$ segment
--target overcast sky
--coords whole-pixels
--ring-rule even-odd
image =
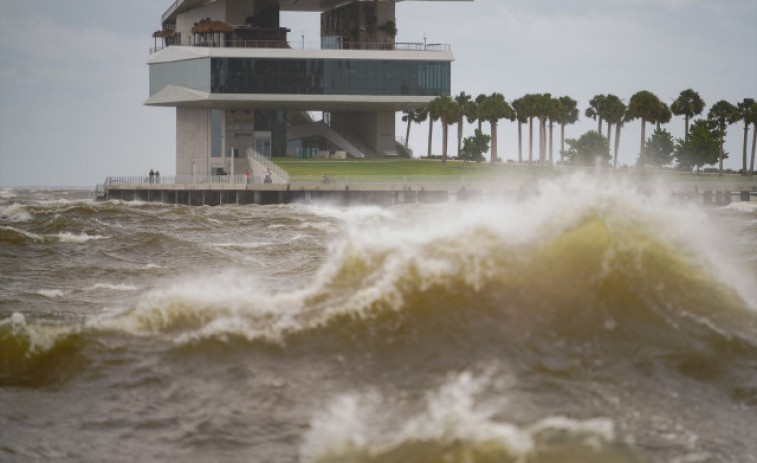
[[[450,43],[455,57],[452,74],[452,94],[502,92],[509,101],[531,92],[576,98],[582,113],[581,122],[566,129],[567,137],[578,137],[597,124],[582,115],[592,95],[614,93],[626,102],[638,90],[649,90],[669,105],[686,87],[698,91],[709,107],[722,98],[734,104],[748,97],[757,98],[757,0],[476,0],[472,2],[402,2],[397,5],[398,41],[441,43]],[[175,172],[175,109],[143,106],[148,94],[148,52],[153,43],[152,32],[161,28],[160,17],[172,2],[168,0],[67,0],[0,0],[0,186],[93,186],[109,175],[141,175],[153,168],[168,176]],[[282,24],[291,29],[290,40],[318,41],[319,16],[314,13],[283,14]],[[620,163],[633,165],[639,149],[640,121],[627,123],[621,136]],[[502,122],[499,131],[499,155],[506,159],[517,159],[517,124]],[[731,157],[725,167],[741,168],[742,124],[730,126],[726,146]],[[428,126],[413,125],[410,142],[417,155],[426,153]],[[665,127],[676,137],[683,136],[683,119],[676,117]],[[441,153],[440,128],[436,126],[435,153]],[[405,127],[398,118],[397,136],[405,136]],[[457,138],[450,137],[451,154]],[[466,136],[474,130],[466,123]]]

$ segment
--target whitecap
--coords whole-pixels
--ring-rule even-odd
[[[326,456],[349,455],[357,450],[375,455],[385,453],[411,442],[436,442],[441,444],[464,441],[472,443],[499,443],[515,461],[521,461],[545,444],[543,436],[556,432],[569,435],[593,449],[616,439],[614,422],[606,418],[578,420],[560,416],[547,417],[529,426],[521,426],[495,419],[502,412],[493,407],[480,405],[477,399],[490,383],[490,376],[478,376],[466,371],[452,377],[438,388],[427,393],[424,404],[418,411],[408,412],[414,408],[393,400],[374,390],[361,393],[344,393],[333,398],[324,409],[315,413],[300,449],[302,461],[318,461]]]
[[[87,242],[92,240],[107,239],[108,237],[100,235],[89,235],[85,233],[75,234],[68,232],[61,232],[56,235],[52,235],[63,243],[82,243]]]
[[[36,294],[46,297],[51,299],[61,297],[65,294],[64,291],[56,289],[44,289],[36,291]]]
[[[95,290],[106,289],[104,290],[125,291],[131,291],[139,289],[136,286],[127,284],[116,284],[102,283],[98,283],[87,289],[88,291]]]
[[[10,199],[14,197],[16,197],[16,194],[11,189],[7,189],[3,188],[5,189],[0,189],[0,199]]]
[[[1,217],[12,222],[23,222],[28,221],[32,219],[32,215],[27,206],[19,204],[12,204],[8,206],[0,207],[0,217]]]
[[[9,226],[0,226],[0,230],[5,230],[13,232],[21,235],[33,241],[42,241],[45,239],[41,236],[21,229]]]

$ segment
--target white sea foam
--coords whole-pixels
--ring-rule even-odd
[[[56,342],[66,336],[75,332],[79,328],[68,325],[63,325],[36,323],[28,324],[24,315],[19,312],[14,312],[9,318],[0,320],[0,326],[6,325],[10,325],[14,336],[26,338],[29,344],[27,355],[48,351],[55,346]]]
[[[726,283],[735,281],[742,294],[754,293],[743,274],[740,280],[729,279],[729,262],[712,243],[716,234],[705,212],[693,205],[686,206],[670,203],[667,193],[639,193],[633,186],[579,176],[541,183],[538,194],[521,202],[448,204],[441,206],[409,209],[392,212],[393,221],[386,223],[362,224],[362,213],[348,214],[337,208],[315,208],[321,212],[341,214],[346,234],[345,239],[332,241],[328,260],[314,277],[299,289],[284,293],[273,291],[243,272],[230,271],[223,274],[187,279],[146,293],[132,310],[109,323],[122,326],[127,331],[140,334],[176,333],[174,341],[183,343],[210,337],[231,335],[282,342],[288,333],[310,329],[323,324],[343,313],[356,317],[369,317],[378,300],[382,307],[401,309],[404,305],[402,287],[410,267],[414,272],[414,283],[422,290],[462,277],[471,288],[479,288],[482,282],[501,277],[504,270],[491,263],[491,251],[499,247],[517,247],[554,238],[585,221],[587,217],[597,216],[616,239],[604,259],[605,271],[610,273],[614,266],[643,265],[633,257],[641,252],[638,239],[622,239],[630,224],[640,225],[642,230],[673,249],[684,249],[687,258],[709,268]],[[353,282],[350,291],[335,291],[347,262],[357,261],[370,273]],[[219,243],[219,247],[258,246],[254,244]],[[619,253],[626,257],[620,259],[612,253]]]
[[[12,222],[23,222],[28,221],[32,219],[32,215],[28,207],[24,205],[20,204],[10,204],[12,205],[4,206],[0,207],[0,217]]]
[[[327,233],[335,233],[340,232],[338,228],[331,224],[326,222],[317,222],[307,221],[302,223],[297,227],[300,229],[311,229],[321,231]]]
[[[124,291],[133,291],[139,289],[136,286],[127,284],[118,284],[102,283],[98,283],[86,289],[88,290],[98,290],[105,289],[103,290]]]
[[[149,263],[139,267],[139,270],[150,270],[159,269],[163,268],[163,267],[157,264],[151,263]]]
[[[17,196],[16,195],[12,189],[2,188],[4,189],[0,189],[0,199],[10,199]]]
[[[92,240],[107,239],[107,236],[97,235],[89,235],[85,233],[76,234],[68,232],[59,232],[58,234],[53,236],[63,243],[84,243]]]
[[[273,244],[270,242],[261,242],[257,243],[220,243],[210,244],[214,247],[227,248],[253,249],[264,248]]]
[[[346,208],[331,206],[316,205],[306,207],[306,212],[320,217],[337,219],[346,223],[357,224],[367,224],[383,222],[394,219],[395,215],[390,209],[384,208],[377,206],[355,206]]]
[[[42,289],[44,290],[40,290],[36,291],[36,294],[52,299],[64,296],[64,291],[55,289]]]
[[[462,441],[470,443],[499,443],[516,462],[533,452],[541,436],[546,433],[558,432],[571,435],[593,448],[615,439],[614,423],[609,419],[601,418],[582,421],[559,416],[549,417],[528,426],[519,426],[496,419],[504,411],[478,403],[478,397],[489,384],[489,376],[478,377],[469,372],[464,372],[452,377],[439,388],[426,394],[425,405],[419,411],[407,412],[414,408],[373,391],[342,394],[331,400],[324,409],[315,414],[299,451],[303,461],[316,461],[327,456],[346,455],[358,450],[374,455],[383,453],[409,442],[433,442],[444,445]]]

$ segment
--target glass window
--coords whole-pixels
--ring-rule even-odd
[[[383,60],[290,59],[238,58],[213,58],[211,66],[211,85],[213,93],[257,93],[280,94],[347,95],[403,95],[436,96],[449,93],[450,62]]]

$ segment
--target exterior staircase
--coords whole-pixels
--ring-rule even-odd
[[[289,140],[293,140],[316,136],[320,136],[347,152],[347,155],[358,158],[365,158],[371,153],[368,149],[355,140],[350,140],[322,121],[294,125],[288,128],[287,137]]]

